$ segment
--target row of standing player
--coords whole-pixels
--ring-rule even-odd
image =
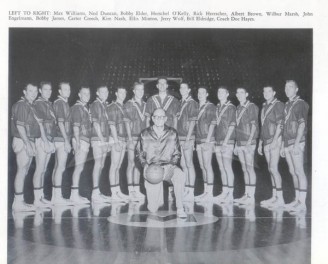
[[[93,172],[93,184],[92,201],[97,202],[124,201],[145,199],[139,188],[140,173],[134,162],[135,158],[135,146],[140,132],[150,124],[151,113],[158,108],[164,108],[168,119],[166,124],[177,129],[183,154],[181,164],[187,176],[184,201],[200,201],[213,200],[220,203],[235,202],[243,204],[253,204],[256,180],[253,163],[257,137],[259,133],[258,122],[258,107],[247,100],[248,92],[243,88],[238,88],[236,94],[240,104],[237,108],[228,100],[229,92],[225,87],[218,88],[218,98],[220,102],[217,107],[207,100],[208,94],[206,88],[198,88],[199,105],[190,95],[190,89],[186,83],[180,84],[181,102],[167,93],[168,84],[166,78],[159,78],[157,85],[159,93],[149,98],[147,103],[143,102],[144,88],[142,83],[136,83],[133,88],[134,97],[123,106],[127,91],[123,88],[116,89],[116,101],[107,105],[108,90],[106,86],[97,88],[97,97],[88,110],[87,105],[90,99],[90,88],[81,88],[79,92],[79,101],[70,109],[67,101],[70,95],[69,83],[61,83],[59,87],[59,97],[52,106],[48,100],[51,95],[51,84],[43,83],[40,88],[41,96],[35,101],[38,92],[36,87],[30,84],[24,90],[24,98],[14,105],[12,113],[13,147],[16,154],[18,168],[15,181],[15,196],[13,209],[22,210],[33,210],[38,206],[47,206],[51,204],[88,203],[87,199],[78,194],[79,179],[91,144],[95,161]],[[308,105],[297,96],[298,87],[295,81],[287,81],[285,91],[289,100],[285,106],[275,98],[275,93],[272,87],[264,87],[264,96],[267,102],[263,104],[261,115],[261,137],[258,151],[261,155],[263,145],[271,176],[273,188],[273,194],[271,199],[261,202],[265,206],[283,206],[291,210],[302,210],[306,208],[305,203],[307,185],[303,167],[303,157]],[[295,199],[292,203],[285,205],[282,197],[281,178],[278,169],[279,153],[286,157],[295,186]],[[75,165],[70,199],[63,199],[61,192],[62,175],[66,167],[67,156],[70,151],[71,125],[73,128],[72,143],[75,154]],[[245,185],[245,193],[241,198],[233,200],[234,175],[231,166],[233,152],[238,155],[244,173]],[[25,204],[23,197],[23,186],[25,176],[35,153],[37,166],[33,179],[35,200],[34,205]],[[53,194],[51,202],[43,198],[43,178],[50,156],[56,150],[56,162],[53,174]],[[108,151],[111,151],[111,163],[109,175],[112,197],[105,196],[99,192],[99,178]],[[204,181],[204,193],[194,198],[195,169],[193,163],[193,153],[195,140],[198,158]],[[220,168],[223,186],[220,196],[213,197],[213,183],[214,177],[211,160],[214,150]],[[128,150],[128,165],[127,172],[129,196],[122,193],[119,184],[119,171],[125,152],[126,145]]]

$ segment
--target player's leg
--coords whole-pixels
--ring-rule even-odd
[[[178,217],[183,218],[187,217],[186,213],[184,212],[183,203],[183,196],[185,181],[185,173],[179,168],[175,166],[174,167],[173,175],[171,179],[174,187],[175,198],[176,196],[176,201],[177,213]]]
[[[233,145],[228,145],[222,152],[222,157],[223,165],[226,175],[227,179],[228,191],[225,201],[226,202],[231,202],[233,201],[234,181],[234,174],[232,168],[233,149]]]
[[[203,193],[197,196],[195,196],[195,200],[196,202],[201,200],[207,193],[207,177],[205,168],[203,160],[203,156],[201,146],[201,144],[197,144],[196,148],[197,154],[198,159],[200,168],[201,168],[202,174],[204,185],[204,189]]]
[[[243,150],[244,155],[244,159],[246,163],[246,168],[249,179],[248,184],[249,186],[248,199],[242,203],[249,204],[255,204],[255,198],[256,180],[256,176],[254,168],[254,157],[256,145],[252,145],[247,147]]]
[[[17,172],[16,173],[14,184],[15,193],[14,200],[12,207],[13,211],[35,211],[35,209],[34,205],[29,204],[25,204],[23,191],[24,187],[25,178],[27,174],[33,157],[29,156],[27,153],[22,140],[17,138],[14,138],[13,143],[13,148],[16,155]]]
[[[70,200],[71,200],[75,203],[73,204],[78,204],[89,203],[88,199],[79,195],[79,183],[81,174],[84,168],[84,167],[89,149],[89,145],[88,143],[81,140],[80,143],[81,145],[79,151],[75,153],[75,166],[72,178],[72,183]],[[73,146],[75,141],[73,138]]]
[[[274,185],[273,185],[276,190],[275,194],[276,198],[271,205],[271,206],[276,207],[280,207],[284,205],[284,200],[282,192],[282,180],[281,175],[278,169],[278,165],[280,157],[280,150],[277,146],[276,148],[270,149],[270,160],[268,161],[270,174],[271,174],[273,179]]]
[[[133,183],[134,183],[134,177],[135,159],[135,151],[134,144],[129,144],[127,148],[128,164],[126,173],[127,175],[127,180],[129,195],[130,200],[137,200],[137,198],[135,194]]]
[[[288,209],[292,208],[292,207],[298,203],[299,197],[299,183],[298,178],[296,174],[294,164],[291,155],[292,147],[289,147],[285,148],[285,155],[289,170],[289,171],[292,176],[295,192],[295,197],[293,201],[285,205],[285,208]]]
[[[181,158],[180,163],[181,167],[184,172],[186,176],[186,179],[184,192],[184,196],[188,194],[189,190],[189,181],[188,170],[186,165],[184,149],[184,142],[182,141],[180,141],[181,151]]]
[[[45,207],[50,206],[50,201],[46,201],[43,197],[43,178],[50,155],[46,153],[43,147],[43,143],[41,139],[37,139],[36,142],[36,154],[35,158],[36,164],[36,168],[33,176],[34,196],[34,205],[37,207]]]
[[[307,185],[307,179],[304,170],[304,143],[301,143],[301,149],[296,153],[291,152],[291,156],[294,167],[295,173],[298,179],[299,187],[299,200],[298,198],[299,203],[291,210],[297,211],[302,210],[306,210],[306,205]]]
[[[215,201],[218,202],[219,202],[225,198],[227,193],[228,193],[228,184],[226,172],[224,168],[223,161],[223,154],[221,146],[216,146],[215,151],[216,159],[219,165],[220,175],[221,173],[222,186],[222,190],[221,194],[215,197]]]
[[[157,212],[158,208],[163,204],[163,185],[162,181],[160,184],[152,184],[147,181],[145,181],[145,185],[147,200],[147,207],[150,212],[153,213]]]
[[[274,201],[276,200],[276,186],[274,177],[270,170],[271,154],[270,147],[271,146],[268,145],[264,146],[264,155],[268,165],[268,169],[270,174],[270,178],[272,186],[272,195],[269,199],[261,201],[261,203],[259,203],[263,206],[266,206],[270,204]],[[279,151],[279,148],[278,149]]]
[[[238,157],[241,164],[242,169],[244,178],[245,186],[245,190],[244,195],[240,198],[234,199],[234,202],[238,202],[237,203],[241,202],[246,199],[249,191],[249,178],[246,166],[246,162],[244,154],[245,148],[246,147],[240,146],[242,147],[238,147],[237,152]]]
[[[188,193],[186,197],[184,199],[188,201],[194,201],[194,188],[196,173],[195,174],[195,169],[193,161],[193,148],[194,144],[192,144],[187,147],[183,148],[184,157],[187,173],[186,175],[188,180],[189,180],[188,185]]]
[[[207,194],[205,198],[202,199],[210,200],[213,199],[213,190],[214,178],[214,174],[212,164],[212,159],[214,144],[210,143],[212,144],[204,144],[202,150],[203,161],[206,172],[207,182]]]

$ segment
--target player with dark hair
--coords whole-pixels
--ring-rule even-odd
[[[129,201],[129,196],[122,193],[120,187],[120,181],[119,172],[125,154],[127,133],[126,130],[126,124],[128,121],[125,115],[123,107],[123,103],[126,97],[126,89],[122,87],[118,87],[115,92],[116,100],[111,103],[107,108],[108,118],[108,122],[110,129],[111,135],[109,141],[111,148],[111,162],[109,174],[110,186],[112,194],[111,198],[114,201]]]
[[[215,150],[216,156],[221,174],[222,185],[222,193],[216,197],[215,196],[217,202],[221,202],[228,203],[233,202],[234,178],[234,174],[232,168],[233,148],[234,150],[235,138],[236,114],[236,107],[228,100],[229,94],[227,87],[222,86],[218,88],[217,94],[219,101],[217,108],[216,115],[216,120],[215,139],[216,145]]]
[[[15,191],[14,201],[12,207],[13,211],[35,211],[36,209],[34,205],[25,203],[23,194],[24,188],[25,178],[28,172],[32,160],[36,153],[35,142],[36,139],[41,137],[40,128],[35,114],[34,105],[34,100],[37,98],[38,92],[37,86],[29,82],[23,89],[24,96],[16,103],[12,106],[11,129],[13,137],[12,148],[16,155],[17,171],[15,177],[14,187]]]
[[[281,156],[286,158],[290,172],[292,176],[295,190],[295,199],[290,203],[285,205],[285,209],[292,211],[302,211],[306,210],[307,180],[304,170],[304,156],[307,127],[308,112],[309,108],[308,104],[297,95],[299,88],[297,84],[294,80],[286,80],[285,93],[289,100],[285,105],[284,112],[283,135],[283,144],[281,148]]]
[[[71,196],[70,197],[74,204],[85,204],[90,202],[88,199],[79,195],[79,185],[80,177],[84,167],[86,161],[90,146],[91,130],[91,116],[87,105],[90,99],[90,90],[88,87],[82,86],[79,91],[78,95],[79,99],[71,108],[71,120],[73,128],[73,136],[72,143],[74,151],[75,157],[75,166],[72,178]]]
[[[279,207],[284,205],[284,201],[282,193],[282,181],[281,176],[278,169],[278,165],[280,156],[280,148],[282,140],[281,131],[281,127],[283,118],[284,104],[278,100],[275,96],[276,92],[272,86],[265,86],[263,89],[263,94],[266,101],[263,105],[261,112],[261,132],[259,144],[258,149],[258,153],[263,156],[263,150],[268,164],[268,168],[271,176],[272,189],[273,189],[271,198],[267,200],[262,201],[261,204],[263,206],[274,207]]]
[[[190,93],[191,89],[189,87],[187,83],[180,83],[180,93],[182,97],[179,110],[177,114],[177,130],[181,147],[182,152],[181,161],[181,165],[186,175],[185,192],[183,200],[186,201],[194,201],[194,195],[195,173],[195,169],[193,161],[193,155],[195,140],[195,134],[194,130],[197,119],[198,109],[198,103],[191,97]]]
[[[48,207],[52,204],[50,201],[45,199],[43,189],[44,181],[44,177],[51,154],[55,152],[55,147],[53,141],[55,134],[55,128],[56,119],[52,105],[52,104],[49,100],[51,96],[52,92],[52,88],[51,83],[47,82],[42,82],[39,90],[40,96],[35,102],[35,114],[38,119],[40,127],[41,137],[36,139],[35,145],[36,147],[36,167],[33,178],[34,192],[34,205],[37,207]]]
[[[95,161],[92,175],[93,181],[93,189],[91,198],[92,202],[101,203],[106,203],[110,202],[110,197],[106,196],[100,192],[99,185],[99,181],[101,173],[105,163],[105,161],[109,147],[108,141],[109,139],[109,130],[108,121],[107,106],[106,101],[108,97],[109,93],[107,86],[99,86],[96,93],[97,97],[94,102],[90,106],[90,110],[92,121],[92,127],[91,144],[93,151],[94,162]]]
[[[207,100],[208,94],[207,88],[201,86],[198,90],[199,110],[198,110],[196,130],[196,149],[200,167],[202,171],[202,173],[204,184],[204,190],[203,194],[196,196],[195,199],[196,202],[212,200],[213,198],[213,191],[214,175],[212,165],[212,157],[215,145],[214,130],[216,123],[216,109],[215,105]]]
[[[236,115],[236,144],[234,150],[234,154],[237,155],[241,163],[244,176],[245,186],[245,191],[244,195],[240,198],[233,200],[237,203],[248,205],[255,205],[255,199],[256,177],[254,167],[254,157],[256,145],[256,140],[258,136],[259,129],[258,128],[258,107],[247,99],[249,95],[245,88],[239,87],[236,93],[237,98],[240,103],[237,108]]]
[[[52,195],[52,203],[56,205],[64,204],[65,205],[70,203],[69,199],[64,199],[62,193],[62,180],[63,174],[66,168],[67,158],[72,149],[70,141],[71,141],[71,128],[70,111],[70,107],[68,101],[71,93],[70,84],[66,82],[61,82],[59,85],[58,94],[59,92],[58,99],[54,101],[53,106],[54,113],[56,118],[56,131],[54,139],[54,144],[56,149],[55,156],[55,164],[52,177],[53,190]]]
[[[152,117],[153,125],[142,131],[140,138],[137,145],[137,156],[144,168],[145,186],[147,194],[148,208],[152,213],[156,212],[163,203],[163,185],[162,181],[168,181],[173,183],[176,200],[177,212],[177,216],[181,218],[186,218],[187,216],[184,210],[182,202],[185,179],[185,174],[177,165],[181,156],[180,146],[179,144],[178,135],[175,129],[165,125],[167,118],[164,110],[160,108],[155,110]],[[147,170],[153,165],[158,165],[163,171],[162,179],[160,179],[159,183],[151,183],[151,179],[146,177],[153,176],[147,174]]]
[[[128,144],[127,142],[128,158],[127,177],[130,200],[135,201],[141,200],[145,198],[145,195],[140,192],[140,172],[139,168],[135,165],[135,151],[136,145],[140,135],[141,131],[146,128],[146,118],[145,114],[146,104],[143,100],[144,92],[144,83],[135,82],[133,86],[134,97],[126,102],[124,106],[126,117],[128,119],[127,128]]]

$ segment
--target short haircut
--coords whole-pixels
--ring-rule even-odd
[[[238,89],[242,89],[246,92],[244,93],[249,93],[247,89],[247,88],[240,86],[241,87],[237,87],[236,90],[237,91]]]
[[[103,84],[105,85],[100,85],[98,86],[96,91],[98,92],[101,88],[107,88],[108,89],[107,85]]]
[[[25,82],[24,89],[26,92],[27,90],[27,86],[31,85],[35,87],[38,87],[36,83],[32,82],[27,82],[26,84]]]
[[[164,113],[166,117],[166,111],[162,108],[158,108],[154,110],[152,114],[153,117],[155,115],[153,114],[157,111],[162,110]]]
[[[228,87],[223,85],[222,85],[218,87],[218,91],[219,89],[223,89],[226,90],[227,93],[229,93]]]
[[[86,89],[90,90],[91,89],[87,86],[81,86],[79,89],[79,93],[80,93],[82,89]]]
[[[52,86],[51,82],[47,81],[43,81],[41,82],[40,83],[40,87],[41,89],[44,85],[48,85]]]
[[[161,76],[157,78],[157,82],[158,84],[159,80],[166,80],[164,81],[168,82],[168,80],[166,76]]]
[[[126,90],[126,88],[122,86],[118,86],[115,88],[115,92],[118,92],[119,88],[120,89]]]
[[[266,88],[270,87],[272,90],[273,91],[275,91],[275,87],[273,85],[267,84],[269,85],[265,85],[264,84],[263,89]]]
[[[289,83],[294,83],[294,85],[298,88],[299,88],[297,82],[296,81],[291,79],[292,80],[286,80],[286,84]]]
[[[61,89],[63,84],[64,85],[67,84],[65,85],[70,85],[70,83],[68,82],[60,82],[58,86],[59,89]]]
[[[184,84],[184,85],[188,85],[187,86],[190,90],[189,84],[186,82],[182,82],[181,81],[180,86]]]
[[[208,88],[204,86],[200,86],[198,89],[198,90],[201,89],[205,89],[207,93],[209,92]]]
[[[133,91],[136,87],[136,86],[140,85],[144,86],[144,83],[140,82],[134,82],[133,87]]]

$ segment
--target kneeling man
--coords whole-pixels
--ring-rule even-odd
[[[146,129],[142,131],[136,149],[138,158],[144,168],[145,185],[147,196],[149,211],[156,212],[163,203],[163,186],[162,182],[155,184],[148,182],[145,176],[148,166],[153,164],[160,165],[164,170],[163,180],[173,183],[177,209],[177,216],[181,218],[186,218],[187,216],[184,211],[182,202],[185,180],[185,173],[177,166],[181,157],[181,152],[177,133],[175,129],[164,125],[167,120],[165,112],[162,108],[158,108],[153,112],[152,119],[154,124]]]

